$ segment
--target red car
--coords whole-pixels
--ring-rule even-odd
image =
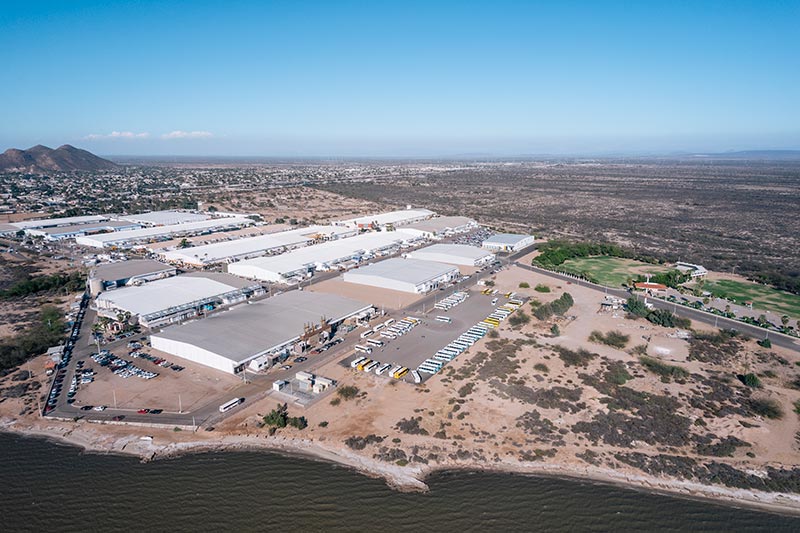
[[[146,414],[150,413],[150,409],[141,409],[136,412],[139,414]]]

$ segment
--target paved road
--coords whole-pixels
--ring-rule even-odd
[[[768,336],[773,345],[800,352],[800,342],[796,339],[783,334],[766,330],[762,328],[677,304],[663,301],[652,297],[649,301],[655,308],[669,310],[679,316],[713,326],[743,332],[759,340]],[[621,298],[626,299],[632,295],[627,290],[610,288],[566,275],[556,273],[536,267],[516,262],[517,267],[537,273]]]

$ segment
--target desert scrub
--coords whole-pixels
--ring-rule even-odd
[[[589,341],[602,344],[621,349],[625,348],[631,337],[615,330],[611,331],[604,335],[601,331],[595,330],[589,335]]]
[[[660,376],[664,380],[668,381],[672,379],[684,379],[689,376],[688,371],[679,366],[666,364],[654,358],[646,356],[643,356],[639,358],[641,364],[649,371]]]

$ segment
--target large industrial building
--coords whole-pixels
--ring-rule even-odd
[[[105,221],[63,226],[53,226],[47,227],[26,229],[25,233],[32,236],[41,237],[49,241],[55,241],[78,237],[79,236],[120,231],[134,230],[141,227],[139,224],[131,222],[119,220],[109,220]]]
[[[109,220],[110,218],[104,215],[88,215],[82,216],[42,219],[13,222],[12,225],[18,229],[27,230],[27,229],[51,227],[76,225],[83,224],[102,222]]]
[[[232,374],[239,372],[250,362],[258,358],[264,360],[266,366],[283,359],[297,346],[302,346],[305,341],[328,333],[346,319],[371,313],[373,309],[370,304],[334,295],[301,291],[290,291],[252,304],[216,314],[208,318],[165,329],[159,333],[151,335],[151,344],[154,349]]]
[[[147,227],[164,226],[203,221],[212,218],[208,214],[173,210],[166,210],[164,211],[157,211],[128,215],[121,215],[119,219],[133,222]]]
[[[460,273],[457,267],[448,264],[412,259],[392,258],[346,272],[343,277],[345,282],[371,286],[411,293],[424,294],[458,278]]]
[[[467,266],[481,266],[491,263],[496,257],[494,253],[473,246],[454,244],[436,244],[411,252],[407,256],[408,258]]]
[[[196,266],[200,266],[248,259],[270,254],[281,253],[300,247],[319,242],[353,236],[357,234],[357,230],[348,228],[331,226],[315,226],[307,227],[229,241],[175,250],[164,251],[159,254],[161,258],[172,263]]]
[[[139,285],[146,282],[173,276],[177,274],[176,267],[155,261],[144,259],[132,260],[98,264],[91,270],[87,283],[91,295],[95,296],[101,292],[129,285]]]
[[[535,240],[534,236],[530,235],[514,234],[496,234],[483,241],[482,247],[493,252],[515,252],[523,249],[533,244]]]
[[[248,278],[279,283],[292,283],[311,276],[314,272],[354,266],[362,261],[397,251],[402,247],[408,246],[409,236],[400,231],[367,233],[348,238],[331,241],[294,250],[281,255],[253,259],[230,264],[227,267],[229,273]]]
[[[139,286],[130,286],[101,293],[93,302],[99,316],[115,319],[121,314],[129,313],[132,318],[136,318],[141,325],[152,328],[161,327],[197,316],[202,312],[242,302],[253,296],[262,295],[266,292],[259,284],[247,281],[227,274],[205,272],[186,274],[152,281]]]
[[[128,248],[154,241],[164,240],[186,236],[198,235],[215,231],[222,231],[239,228],[253,224],[252,219],[242,218],[228,217],[230,218],[218,218],[195,222],[188,222],[180,224],[108,233],[93,235],[88,235],[76,237],[76,244],[97,248]]]
[[[383,229],[389,227],[398,227],[422,221],[432,217],[435,213],[426,209],[414,209],[408,208],[408,209],[389,212],[336,221],[332,222],[335,225],[363,229]]]
[[[456,216],[449,216],[445,217],[437,217],[403,226],[403,231],[411,233],[416,233],[427,239],[435,240],[454,235],[468,232],[478,227],[478,223],[468,217]]]

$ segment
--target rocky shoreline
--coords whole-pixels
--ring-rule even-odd
[[[84,425],[72,428],[56,423],[38,424],[5,418],[0,420],[0,431],[35,438],[42,438],[78,447],[90,453],[115,454],[137,457],[145,462],[156,460],[177,458],[188,454],[233,451],[250,451],[276,453],[337,464],[373,478],[381,478],[393,489],[404,492],[422,492],[430,490],[425,480],[433,473],[445,471],[477,471],[536,476],[547,476],[620,486],[624,488],[649,492],[783,514],[800,516],[800,494],[772,493],[707,485],[685,480],[640,475],[589,465],[579,466],[542,462],[486,464],[462,462],[445,462],[434,466],[410,464],[405,466],[390,464],[350,451],[342,445],[284,436],[216,435],[208,439],[177,440],[169,441],[163,434],[156,437],[130,432],[130,428],[115,427],[109,432],[103,432],[108,427],[100,424]]]

